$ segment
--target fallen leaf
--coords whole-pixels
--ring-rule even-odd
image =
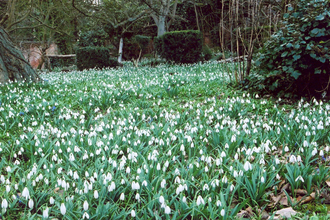
[[[281,192],[283,192],[285,189],[287,192],[292,190],[288,190],[290,189],[290,184],[288,183],[286,184],[281,188]]]
[[[295,189],[294,192],[299,195],[303,195],[303,196],[308,194],[306,190],[302,189]]]
[[[327,186],[330,187],[330,181],[326,181]]]
[[[289,208],[286,208],[279,210],[275,212],[275,217],[272,219],[282,219],[283,217],[287,218],[291,218],[291,216],[293,216],[297,214],[296,210],[295,212],[291,207],[287,207]],[[267,218],[270,219],[270,218],[271,217]]]
[[[302,200],[301,203],[301,204],[309,202],[315,199],[315,193],[311,193],[309,196],[300,198],[298,196],[297,200],[299,201]]]
[[[278,187],[280,190],[285,183],[285,180],[283,180],[279,183]]]
[[[240,211],[237,215],[237,218],[241,219],[242,218],[250,218],[253,216],[250,216],[249,212],[245,210]]]

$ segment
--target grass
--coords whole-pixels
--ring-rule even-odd
[[[162,64],[153,68],[145,66],[135,68],[130,63],[119,69],[80,71],[43,74],[44,83],[13,83],[0,87],[0,182],[1,219],[79,219],[83,218],[98,219],[118,219],[127,218],[150,219],[234,219],[241,210],[251,207],[255,217],[259,216],[259,210],[265,210],[270,215],[284,206],[271,201],[272,196],[281,194],[280,186],[286,183],[290,185],[286,192],[291,206],[297,210],[303,206],[296,201],[297,195],[293,189],[304,189],[310,194],[317,191],[325,194],[329,191],[326,182],[329,177],[329,142],[330,104],[315,101],[308,103],[302,100],[294,105],[286,105],[279,100],[269,100],[229,87],[230,77],[227,67],[217,62],[180,66]],[[327,215],[327,211],[310,210],[307,214],[306,209],[300,209],[302,218],[316,214],[321,217]],[[312,201],[320,207],[325,199],[320,195]]]

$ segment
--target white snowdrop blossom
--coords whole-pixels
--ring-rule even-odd
[[[43,210],[43,218],[47,219],[49,216],[49,209],[47,206],[45,210]]]
[[[60,210],[61,214],[64,215],[66,214],[66,207],[64,203],[61,203]]]
[[[203,206],[205,203],[204,199],[202,198],[203,197],[199,195],[197,198],[196,205],[197,203],[197,207],[198,206],[202,204]]]
[[[89,206],[88,202],[85,200],[83,204],[83,208],[86,212],[88,210]]]
[[[124,193],[121,193],[120,198],[120,200],[124,201],[125,197]]]
[[[34,202],[31,198],[28,203],[29,208],[32,209],[34,205]]]
[[[23,190],[21,196],[22,194],[22,198],[23,196],[27,201],[30,197],[29,191],[27,187],[26,186]]]
[[[252,166],[250,162],[248,161],[246,161],[244,165],[244,170],[247,171],[252,170]]]
[[[165,214],[170,214],[171,212],[171,210],[169,206],[166,206],[165,209]]]
[[[135,210],[131,210],[131,217],[134,217],[132,218],[136,217],[136,215]]]

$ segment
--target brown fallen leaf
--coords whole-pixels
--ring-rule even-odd
[[[298,195],[302,195],[303,196],[308,194],[306,190],[302,189],[295,189],[294,192]]]
[[[301,199],[301,204],[309,202],[315,199],[315,193],[311,193],[309,196],[300,198],[298,196],[297,201],[300,201]]]
[[[273,201],[273,207],[276,206],[283,197],[283,193],[280,194],[276,195],[278,196],[271,196],[271,198]]]
[[[278,188],[281,189],[282,188],[286,181],[284,180],[283,180],[279,183]]]
[[[282,189],[281,187],[281,192],[285,191],[284,190],[288,192],[289,191],[290,192],[291,191],[290,187],[291,188],[289,183],[285,183],[287,184],[283,185]]]
[[[327,186],[330,187],[330,181],[326,181]]]
[[[297,214],[297,212],[292,209],[293,208],[290,207],[286,208],[279,210],[275,212],[275,217],[272,219],[282,219],[283,217],[286,218],[291,218],[291,216],[293,216]],[[271,217],[267,218],[270,219],[270,218]]]
[[[237,215],[237,218],[241,219],[242,218],[250,218],[253,216],[250,216],[249,212],[245,210],[240,211]]]

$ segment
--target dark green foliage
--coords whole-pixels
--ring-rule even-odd
[[[173,61],[176,63],[193,63],[197,62],[201,60],[202,52],[202,35],[199,31],[189,30],[184,31],[178,31],[168,32],[161,36],[155,39],[155,47],[157,52],[160,56],[168,61]]]
[[[288,7],[288,13],[284,15],[283,27],[265,44],[257,58],[255,63],[259,71],[256,75],[251,75],[248,79],[247,87],[252,87],[260,91],[265,91],[282,96],[293,97],[298,97],[305,96],[310,98],[315,97],[319,98],[326,93],[329,93],[330,59],[330,2],[326,0],[301,0],[297,2],[296,8]]]
[[[104,47],[81,47],[76,49],[76,53],[77,67],[80,70],[95,68],[115,67],[119,66],[119,64],[116,60],[112,59],[110,59],[110,52],[108,48]]]
[[[96,30],[92,30],[86,31],[81,33],[79,37],[79,41],[77,46],[81,47],[96,46],[104,46],[105,44],[106,39],[108,38],[108,34],[102,29],[98,29]]]
[[[138,47],[143,51],[145,51],[147,48],[150,42],[151,38],[152,37],[140,35],[136,35],[135,38],[136,43],[140,46]]]
[[[211,50],[207,45],[203,45],[202,50],[202,57],[201,57],[203,61],[207,61],[212,59],[213,55],[213,54]]]
[[[155,37],[154,40],[154,47],[157,54],[159,55],[163,54],[163,45],[162,36],[158,37]]]

